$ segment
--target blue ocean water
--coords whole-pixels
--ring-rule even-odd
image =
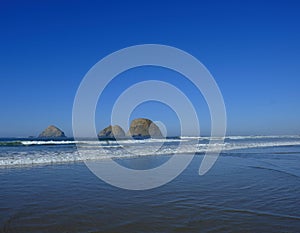
[[[23,139],[1,139],[0,147],[0,232],[7,232],[300,232],[300,136],[233,136],[225,138],[224,148],[217,161],[210,171],[203,176],[199,176],[198,170],[207,147],[208,138],[197,138],[185,137],[178,139],[133,141],[129,140],[120,143],[112,141],[106,142],[80,141],[76,143],[85,151],[84,156],[78,154],[75,143],[71,138],[64,141],[42,141]],[[168,184],[155,189],[140,191],[124,190],[107,184],[94,175],[83,163],[85,159],[103,161],[107,158],[116,158],[120,164],[136,169],[148,169],[166,162],[175,151],[184,155],[197,152],[192,162],[182,174]],[[184,145],[177,151],[179,142]]]

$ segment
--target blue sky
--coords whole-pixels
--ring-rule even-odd
[[[1,111],[0,126],[0,137],[38,135],[47,125],[54,124],[64,130],[67,135],[72,134],[72,107],[77,88],[87,71],[102,58],[115,51],[135,44],[155,43],[173,46],[186,51],[201,61],[210,71],[221,89],[227,109],[228,127],[228,134],[300,134],[300,13],[300,4],[295,1],[139,1],[8,1],[1,1],[0,14],[0,107]],[[117,91],[127,87],[131,83],[150,79],[171,80],[185,91],[195,105],[199,115],[204,134],[209,132],[209,115],[204,103],[198,101],[200,94],[187,84],[182,85],[179,77],[172,72],[148,67],[123,74],[124,78],[119,78],[119,84],[112,84],[103,98],[107,95],[102,107],[100,99],[96,114],[97,118],[96,124],[99,129],[109,124],[109,104],[115,96]],[[170,109],[157,103],[148,103],[135,110],[131,117],[147,116],[166,123],[171,133],[176,134],[177,121]]]

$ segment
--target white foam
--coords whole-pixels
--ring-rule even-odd
[[[226,136],[225,139],[240,140],[247,139],[284,139],[300,139],[300,135],[259,135],[241,136],[237,136],[233,135],[231,136]],[[219,137],[201,136],[182,136],[180,137],[181,139],[192,140],[210,139],[213,140],[223,139],[225,138]]]
[[[182,136],[180,138],[182,139],[193,140],[193,139],[197,140],[205,137],[193,136]]]
[[[300,141],[290,141],[286,142],[282,141],[284,142],[273,142],[255,143],[226,143],[224,150],[233,150],[240,149],[257,148],[271,147],[288,146],[295,146],[300,145]]]
[[[77,142],[73,141],[56,141],[50,140],[52,141],[20,141],[22,144],[27,146],[32,145],[53,145],[68,144],[73,144]]]
[[[243,139],[285,139],[283,138],[290,139],[295,139],[299,138],[300,140],[300,135],[254,135],[250,136],[227,136],[226,139],[238,140]]]
[[[216,151],[220,149],[227,151],[254,148],[274,147],[283,146],[300,146],[300,140],[296,137],[290,140],[259,142],[240,141],[221,144],[219,143],[211,144],[209,147],[207,143],[200,143],[188,140],[182,140],[181,146],[179,147],[175,144],[169,144],[162,147],[158,150],[153,152],[153,142],[159,142],[163,139],[135,140],[128,140],[124,142],[128,145],[120,145],[115,141],[110,141],[108,145],[106,142],[90,141],[82,141],[78,142],[78,146],[80,146],[83,153],[79,154],[75,148],[70,148],[65,151],[58,146],[50,150],[40,147],[30,151],[18,147],[11,152],[6,151],[0,154],[0,167],[11,166],[17,166],[41,164],[47,164],[71,162],[90,160],[100,160],[110,158],[124,158],[140,156],[159,155],[169,155],[175,153],[204,153],[208,151]],[[74,141],[22,141],[27,145],[69,144],[74,144]],[[181,141],[177,139],[168,139],[164,140],[174,142],[176,141]],[[128,146],[130,150],[126,150]]]

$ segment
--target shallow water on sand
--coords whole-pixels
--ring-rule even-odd
[[[0,169],[0,232],[7,232],[300,232],[300,146],[282,146],[276,147],[244,149],[225,152],[221,155],[212,169],[205,176],[199,176],[198,171],[203,154],[197,154],[191,164],[181,175],[171,182],[161,187],[145,191],[134,191],[124,190],[108,185],[92,174],[82,162],[51,165],[44,165],[25,167],[8,167]],[[121,163],[134,168],[138,168],[152,161],[155,164],[166,161],[166,156],[159,155],[135,158],[125,158]]]

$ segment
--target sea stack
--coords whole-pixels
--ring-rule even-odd
[[[135,119],[131,122],[129,130],[128,135],[129,136],[136,138],[161,138],[163,137],[161,132],[158,126],[150,120],[145,118],[138,118],[136,119]]]
[[[110,125],[99,132],[98,137],[98,138],[103,139],[114,139],[123,138],[125,137],[125,133],[123,129],[118,125],[113,125],[115,126]]]
[[[51,125],[49,126],[37,137],[42,138],[64,138],[66,137],[63,131],[56,127],[57,126]]]

